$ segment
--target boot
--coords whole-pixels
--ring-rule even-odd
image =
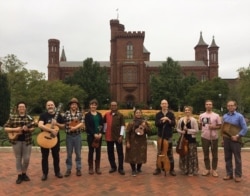
[[[95,163],[95,172],[99,175],[103,173],[100,171],[100,160],[96,160]]]
[[[94,174],[93,165],[93,161],[88,161],[89,167],[89,174],[92,175]]]

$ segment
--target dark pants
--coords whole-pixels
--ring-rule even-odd
[[[117,166],[115,160],[114,149],[114,145],[115,143],[116,147],[118,158],[118,170],[123,170],[124,155],[123,150],[123,143],[118,143],[118,141],[107,141],[107,149],[108,157],[110,164],[111,168],[117,169]]]
[[[141,170],[142,164],[141,163],[139,164],[134,164],[130,163],[130,164],[132,171],[137,171],[135,170],[140,171]]]
[[[168,140],[168,149],[167,154],[170,164],[170,171],[173,171],[174,169],[174,163],[173,150],[172,145],[173,147],[172,143],[173,144],[171,140],[172,139]],[[157,163],[157,158],[156,161],[156,168],[159,169]],[[158,152],[157,157],[158,159],[158,154],[161,152]]]
[[[101,156],[101,150],[102,138],[101,136],[99,143],[100,141],[100,144],[98,148],[94,148],[92,147],[92,143],[94,139],[94,136],[93,135],[89,135],[87,136],[88,146],[89,151],[88,154],[88,163],[93,162],[94,158],[93,160],[94,156],[94,151],[95,153],[95,160],[100,162]]]
[[[218,160],[218,139],[214,140],[208,140],[204,138],[201,138],[202,142],[202,146],[204,158],[205,168],[208,170],[210,170],[211,168],[209,154],[209,149],[211,146],[212,160],[212,169],[214,170],[218,169],[217,168]]]
[[[60,143],[58,140],[58,143],[52,148],[51,149],[53,160],[54,171],[55,175],[59,173],[60,172],[60,168],[59,164],[60,160],[59,154],[60,150]],[[49,170],[48,164],[48,160],[49,154],[50,149],[45,148],[41,147],[42,159],[42,170],[43,174],[47,175]]]
[[[241,143],[233,141],[231,139],[223,137],[224,143],[224,152],[226,167],[226,171],[228,176],[233,176],[233,170],[232,155],[234,155],[235,163],[235,176],[237,177],[241,177],[242,175],[242,170],[241,153]]]

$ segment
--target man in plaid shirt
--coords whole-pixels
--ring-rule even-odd
[[[4,130],[8,133],[16,159],[16,168],[18,175],[18,177],[15,184],[19,184],[23,181],[30,181],[30,179],[26,174],[29,164],[31,152],[32,144],[32,131],[34,131],[34,124],[35,124],[33,120],[30,116],[26,114],[26,105],[24,102],[21,102],[17,103],[17,113],[10,116],[8,120],[5,124],[4,126]]]
[[[76,98],[72,98],[68,105],[69,105],[70,109],[69,110],[65,112],[65,117],[64,115],[65,120],[66,132],[66,141],[67,155],[66,164],[67,170],[64,176],[66,177],[70,176],[72,167],[72,158],[73,150],[74,150],[76,157],[75,162],[76,160],[76,174],[77,176],[81,176],[81,149],[82,145],[81,140],[81,128],[83,125],[84,121],[83,116],[79,109],[79,103],[77,99]]]

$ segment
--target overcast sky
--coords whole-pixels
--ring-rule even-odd
[[[66,55],[68,61],[82,61],[89,57],[93,58],[96,61],[109,61],[110,51],[110,29],[109,20],[118,18],[120,23],[125,25],[125,31],[145,31],[145,36],[144,45],[151,54],[150,61],[165,61],[168,56],[176,60],[194,60],[195,57],[194,48],[198,42],[201,30],[205,42],[210,45],[214,35],[216,44],[219,46],[219,76],[223,78],[237,78],[237,70],[241,67],[248,67],[250,63],[250,0],[44,0],[40,1],[36,0],[0,0],[0,58],[12,54],[16,55],[20,60],[28,63],[26,69],[36,69],[40,72],[47,73],[48,57],[48,39],[54,38],[60,40],[61,49],[64,47]]]

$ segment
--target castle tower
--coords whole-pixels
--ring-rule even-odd
[[[206,64],[204,65],[208,65],[208,53],[207,48],[208,50],[208,44],[205,43],[202,36],[202,32],[200,32],[200,36],[198,44],[196,45],[194,49],[195,49],[195,60],[198,61],[202,61]]]
[[[49,58],[48,67],[48,79],[49,81],[56,80],[60,79],[59,66],[59,55],[60,45],[60,41],[56,39],[49,39],[48,42],[48,48],[49,52],[48,54]]]
[[[110,59],[111,71],[110,86],[112,94],[112,99],[116,100],[120,100],[130,106],[131,106],[135,103],[147,103],[147,91],[146,84],[147,82],[145,78],[146,72],[146,67],[144,61],[149,59],[149,52],[145,50],[145,47],[143,46],[145,34],[144,32],[128,32],[124,31],[124,25],[120,24],[118,20],[110,20],[111,36],[111,48]]]
[[[219,48],[216,44],[213,36],[212,42],[208,49],[209,51],[209,78],[210,80],[216,77],[218,77],[218,70],[219,66],[218,59],[218,52]]]

